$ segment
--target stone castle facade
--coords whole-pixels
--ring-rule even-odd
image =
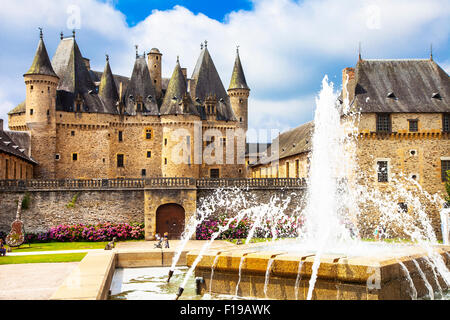
[[[402,173],[407,177],[416,180],[429,194],[438,194],[444,199],[445,191],[446,171],[450,169],[450,83],[448,74],[430,57],[430,59],[392,60],[359,60],[354,68],[344,68],[343,73],[343,82],[346,86],[337,101],[342,105],[346,99],[353,110],[361,112],[357,124],[359,135],[357,141],[356,158],[360,169],[364,174],[367,184],[385,191],[390,189],[393,176]],[[250,177],[258,178],[275,178],[279,177],[308,178],[309,154],[311,150],[311,136],[315,123],[309,122],[279,135],[271,144],[279,147],[279,155],[276,160],[268,157],[266,162],[252,161]],[[270,146],[265,152],[271,154]],[[348,117],[343,117],[341,121],[346,121]]]
[[[31,156],[37,163],[34,169],[34,179],[86,179],[109,178],[182,177],[202,178],[207,177],[245,177],[245,134],[248,124],[248,104],[249,92],[238,51],[229,88],[225,90],[209,52],[206,44],[202,45],[201,52],[191,78],[187,78],[187,72],[177,60],[171,79],[162,78],[162,54],[155,47],[147,54],[139,55],[136,48],[136,58],[131,78],[113,74],[107,57],[104,72],[91,71],[89,60],[83,57],[75,39],[75,34],[71,37],[62,37],[55,54],[50,62],[41,31],[39,44],[31,67],[24,75],[26,90],[26,100],[9,112],[9,128],[13,131],[27,132],[31,138]]]

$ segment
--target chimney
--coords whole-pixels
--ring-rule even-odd
[[[90,59],[86,58],[83,57],[84,63],[88,71],[90,71]]]
[[[0,119],[0,131],[3,131],[3,119]]]
[[[347,92],[348,94],[348,98],[349,102],[351,102],[354,96],[355,80],[355,69],[350,67],[343,69],[342,74],[342,83],[343,87],[342,96],[344,102],[347,97]]]
[[[181,68],[181,70],[184,76],[185,80],[187,80],[187,68]]]

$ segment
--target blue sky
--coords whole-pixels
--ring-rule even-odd
[[[0,118],[7,119],[7,112],[26,99],[23,75],[31,65],[38,41],[38,27],[44,27],[44,38],[50,57],[54,56],[61,30],[68,36],[75,27],[77,41],[83,55],[91,59],[91,67],[95,70],[104,70],[105,54],[109,53],[112,72],[126,76],[131,76],[135,56],[134,45],[138,43],[140,52],[156,47],[163,53],[163,76],[170,78],[178,55],[182,64],[191,76],[200,51],[200,43],[208,39],[208,47],[225,87],[228,87],[235,57],[236,45],[240,45],[240,56],[251,92],[249,103],[249,127],[255,129],[277,129],[283,131],[313,119],[315,100],[325,74],[333,82],[336,90],[340,89],[343,68],[356,65],[358,52],[358,43],[361,42],[363,58],[429,58],[429,43],[433,43],[435,61],[450,72],[450,2],[446,0],[270,0],[191,1],[153,0],[148,1],[128,0],[24,0],[8,1],[0,0],[0,41],[2,45],[0,52]]]
[[[220,21],[223,21],[226,15],[232,11],[243,10],[251,10],[252,6],[252,2],[247,0],[208,1],[202,0],[151,0],[147,1],[137,0],[117,0],[113,1],[109,1],[114,7],[125,14],[128,25],[133,26],[140,22],[149,16],[153,10],[166,10],[171,9],[176,5],[184,6],[195,14],[202,13],[213,19]]]

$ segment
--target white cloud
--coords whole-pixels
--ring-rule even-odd
[[[43,0],[21,0],[17,1],[3,1],[0,5],[0,25],[3,35],[0,39],[5,46],[0,54],[0,80],[8,78],[0,106],[0,117],[4,117],[8,109],[6,101],[21,102],[25,96],[22,75],[30,65],[37,42],[37,26],[43,26],[49,55],[53,55],[58,41],[59,30],[71,31],[66,28],[70,15],[66,11],[72,3],[80,7],[81,29],[77,31],[77,38],[83,54],[91,59],[91,67],[102,71],[104,64],[104,53],[110,53],[113,72],[129,76],[134,62],[134,44],[139,44],[140,52],[157,46],[163,54],[163,75],[170,76],[178,54],[191,75],[200,49],[200,41],[209,40],[208,47],[225,86],[227,88],[233,66],[236,44],[241,46],[240,53],[248,83],[252,90],[250,100],[250,126],[255,127],[275,126],[281,129],[287,126],[295,126],[312,118],[313,96],[317,93],[323,74],[336,75],[342,68],[355,64],[358,42],[362,42],[363,57],[384,58],[415,57],[426,57],[430,41],[441,52],[448,52],[449,38],[450,2],[443,0],[399,0],[395,1],[383,0],[308,0],[302,1],[280,0],[254,0],[254,10],[231,12],[222,23],[201,14],[195,14],[180,5],[165,11],[154,10],[145,20],[132,27],[127,26],[124,15],[113,8],[114,1],[101,2],[94,0],[64,0],[57,3]]]

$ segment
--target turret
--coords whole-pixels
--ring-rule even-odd
[[[110,66],[109,61],[109,57],[110,56],[106,55],[106,64],[101,79],[99,89],[99,95],[104,102],[109,105],[115,107],[118,100],[119,100],[119,96],[112,72]]]
[[[39,164],[35,173],[36,177],[41,178],[55,178],[55,162],[54,158],[56,147],[56,94],[59,78],[52,67],[43,39],[42,28],[40,31],[40,39],[34,59],[30,68],[24,75],[24,79],[26,86],[26,123],[31,133],[31,155]]]
[[[54,71],[51,64],[43,39],[42,28],[40,34],[40,39],[33,62],[29,70],[24,75],[24,79],[26,86],[26,120],[27,124],[48,124],[55,115],[56,93],[56,89],[58,84],[59,78]]]
[[[152,48],[150,52],[148,54],[148,67],[150,74],[150,76],[153,82],[153,85],[155,89],[156,97],[158,100],[161,99],[162,95],[162,55],[158,49],[156,48]]]
[[[240,59],[239,54],[239,50],[237,47],[236,57],[234,66],[229,87],[228,92],[229,97],[230,95],[230,102],[234,113],[240,125],[246,132],[248,128],[248,99],[250,90],[247,84]]]

